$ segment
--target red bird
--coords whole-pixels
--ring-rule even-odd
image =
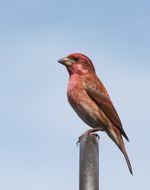
[[[57,61],[67,67],[67,69],[70,77],[67,92],[68,100],[70,104],[79,117],[89,126],[93,128],[85,132],[84,135],[92,133],[98,131],[105,131],[108,135],[114,142],[122,152],[126,160],[130,173],[133,174],[132,169],[123,140],[122,135],[128,142],[129,140],[124,130],[120,119],[107,92],[105,87],[97,76],[92,61],[86,56],[80,53],[74,53]]]

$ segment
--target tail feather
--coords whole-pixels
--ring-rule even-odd
[[[108,136],[111,138],[121,151],[123,154],[125,158],[126,162],[128,166],[128,168],[131,174],[133,175],[132,167],[127,153],[123,140],[120,132],[116,127],[114,131],[114,129],[109,129],[107,132]]]

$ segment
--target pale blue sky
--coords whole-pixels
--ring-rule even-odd
[[[125,143],[133,166],[134,175],[133,178],[129,173],[125,161],[118,149],[109,139],[104,133],[100,134],[101,138],[100,143],[100,189],[108,190],[113,189],[119,190],[134,189],[139,190],[144,189],[148,189],[149,185],[150,157],[150,140],[149,136],[150,132],[149,109],[150,105],[149,101],[150,95],[150,58],[149,54],[150,50],[150,2],[145,0],[122,1],[116,0],[73,1],[31,0],[13,0],[15,1],[6,0],[0,2],[0,87],[1,91],[0,98],[0,189],[7,190],[41,190],[60,189],[65,190],[67,189],[78,190],[78,149],[75,144],[78,137],[88,128],[76,115],[70,107],[67,101],[66,95],[66,91],[68,79],[68,74],[64,67],[58,64],[57,60],[62,57],[73,52],[81,52],[90,57],[94,64],[98,75],[102,80],[106,86],[121,118],[124,128],[130,139],[130,143]]]

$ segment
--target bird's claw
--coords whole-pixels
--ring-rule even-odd
[[[100,136],[96,133],[90,133],[93,135],[97,137],[98,139],[99,140],[100,140]]]

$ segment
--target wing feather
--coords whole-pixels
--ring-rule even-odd
[[[86,89],[87,93],[92,100],[96,102],[96,103],[99,107],[104,113],[107,117],[113,124],[114,125],[118,128],[121,133],[126,139],[128,142],[129,140],[129,139],[124,130],[122,126],[122,124],[118,114],[117,113],[117,112],[111,101],[107,92],[101,81],[96,79],[94,83],[89,80],[86,84]]]

